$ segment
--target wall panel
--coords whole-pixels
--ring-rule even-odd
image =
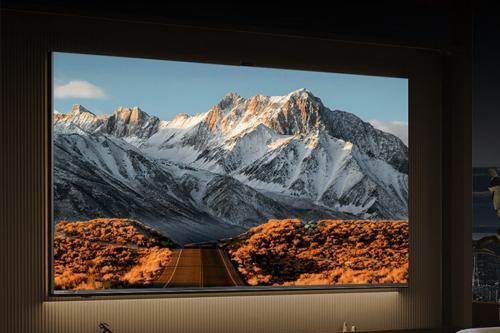
[[[441,101],[440,55],[430,51],[405,48],[351,43],[220,30],[208,30],[148,23],[106,20],[82,17],[2,11],[1,16],[1,112],[0,125],[2,165],[1,186],[7,196],[1,198],[1,250],[5,258],[0,282],[2,286],[2,316],[0,332],[98,332],[97,325],[100,321],[110,322],[117,333],[138,332],[313,332],[339,329],[344,320],[363,330],[380,330],[420,328],[438,328],[441,323]],[[46,85],[48,78],[46,67],[49,51],[64,51],[109,54],[150,58],[180,59],[187,58],[196,61],[238,64],[242,61],[250,61],[256,65],[410,77],[410,207],[411,211],[410,242],[410,287],[399,291],[342,291],[319,294],[289,294],[249,296],[173,298],[155,297],[136,299],[45,301],[47,200],[46,181],[48,157],[46,144],[48,138]]]

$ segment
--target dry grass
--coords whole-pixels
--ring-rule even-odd
[[[54,279],[55,289],[72,290],[81,290],[109,288],[124,288],[150,285],[161,273],[170,260],[172,253],[169,248],[173,245],[169,240],[147,229],[136,221],[125,219],[95,219],[87,221],[71,222],[62,221],[57,223],[54,241]]]
[[[252,229],[227,243],[226,247],[234,264],[249,285],[313,285],[406,283],[408,278],[408,221],[335,220],[323,220],[316,223],[304,223],[296,218],[287,220],[270,220],[266,223]]]

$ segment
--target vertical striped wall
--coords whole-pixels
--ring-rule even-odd
[[[159,24],[104,20],[80,17],[2,11],[0,19],[1,29],[1,77],[0,124],[2,166],[1,231],[2,270],[0,283],[2,290],[0,332],[50,332],[57,333],[98,332],[97,324],[102,321],[109,322],[116,333],[153,332],[261,332],[314,332],[338,330],[344,321],[355,324],[360,330],[390,330],[428,328],[438,328],[441,323],[441,133],[441,85],[439,56],[428,51],[300,38],[248,33],[165,26]],[[62,51],[105,54],[239,64],[242,60],[265,66],[385,75],[401,75],[410,77],[410,155],[411,263],[409,288],[398,291],[366,291],[308,294],[212,297],[45,301],[47,197],[46,193],[47,139],[47,81],[49,77],[46,68],[49,51]]]

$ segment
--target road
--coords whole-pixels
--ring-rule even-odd
[[[174,250],[172,259],[158,279],[156,285],[166,288],[214,287],[237,286],[245,285],[242,280],[232,266],[222,249],[212,244],[204,244],[200,245],[192,244],[181,249]]]

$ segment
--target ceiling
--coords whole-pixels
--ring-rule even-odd
[[[3,0],[0,5],[4,9],[24,10],[59,13],[68,15],[91,16],[134,21],[149,21],[173,24],[203,26],[241,30],[245,30],[320,37],[415,46],[434,48],[443,48],[452,44],[452,22],[462,8],[454,5],[452,0],[366,1],[353,0],[343,2],[315,3],[310,1],[306,2],[268,3],[261,4],[252,2],[224,4],[194,4],[186,1],[173,4],[148,0],[138,1],[103,1],[99,2],[85,1],[45,1]]]

